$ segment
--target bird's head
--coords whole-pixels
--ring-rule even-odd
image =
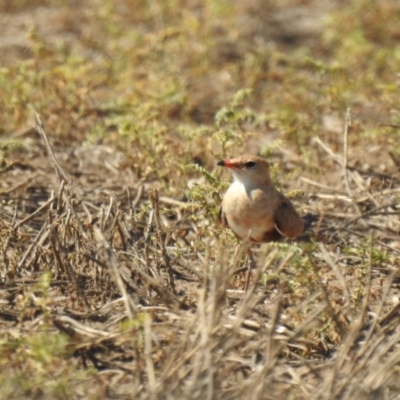
[[[264,158],[251,155],[245,155],[234,158],[223,160],[218,162],[217,165],[228,168],[232,173],[235,180],[240,182],[247,186],[256,186],[270,183],[269,163]]]

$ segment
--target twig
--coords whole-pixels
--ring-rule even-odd
[[[47,229],[47,222],[45,222],[28,248],[21,259],[18,264],[18,268],[21,268],[24,264],[27,258],[31,252],[34,247],[38,244],[39,239],[42,235],[45,229],[46,227]]]
[[[300,177],[300,181],[301,180],[306,183],[319,188],[331,191],[340,195],[348,197],[345,192],[330,187],[319,183],[305,177]]]
[[[375,241],[373,234],[371,236],[371,240],[369,252],[369,258],[367,274],[367,281],[366,290],[363,299],[362,307],[359,315],[360,321],[364,321],[369,306],[371,294],[372,280],[372,275],[373,253]],[[369,340],[373,332],[378,319],[377,314],[374,319],[364,340],[365,345],[364,346],[364,351],[368,346]],[[361,357],[363,355],[363,351],[361,351],[359,356]]]
[[[56,207],[58,215],[60,215],[62,211],[64,205],[63,202],[63,197],[66,181],[62,180],[61,182],[59,191],[58,196],[57,207]]]
[[[327,309],[330,316],[332,316],[332,319],[335,324],[336,330],[342,337],[347,329],[347,321],[340,314],[338,315],[333,306],[330,299],[330,295],[327,288],[325,283],[320,275],[319,270],[312,259],[310,254],[307,254],[310,263],[317,278],[321,292],[320,292],[325,301],[326,305],[322,306]]]
[[[381,246],[391,250],[392,251],[398,254],[400,254],[400,250],[381,241],[377,240],[374,242],[378,244]],[[365,235],[360,233],[356,231],[351,230],[347,228],[342,228],[346,231],[356,236],[363,238],[365,238]]]
[[[151,322],[152,324],[150,313],[144,320],[144,329],[145,349],[144,353],[146,365],[148,381],[149,390],[151,394],[151,398],[156,398],[156,381],[153,362],[152,359],[152,355],[151,332]]]
[[[185,202],[179,201],[175,199],[164,196],[160,196],[159,199],[159,201],[167,204],[172,205],[178,206],[185,209],[188,208],[200,208],[202,204],[190,202]]]
[[[53,224],[50,228],[50,241],[53,248],[53,252],[60,269],[62,269],[67,273],[71,280],[74,286],[76,291],[79,298],[83,299],[83,303],[88,311],[90,306],[87,300],[84,292],[79,284],[76,272],[69,261],[68,257],[64,257],[64,263],[61,258],[60,252],[61,250],[64,254],[66,253],[65,248],[61,245],[57,230]]]
[[[171,287],[173,293],[176,294],[175,284],[174,280],[173,271],[171,267],[170,260],[169,256],[166,249],[165,243],[162,236],[162,227],[160,218],[159,203],[159,195],[158,190],[148,190],[148,194],[152,204],[155,216],[157,238],[160,246],[163,259],[169,278],[169,283]]]
[[[350,293],[347,286],[346,281],[340,269],[337,265],[332,259],[325,246],[323,243],[319,243],[318,246],[326,263],[329,265],[335,274],[337,278],[340,282],[343,290],[346,302],[346,307],[349,311],[351,304]]]
[[[131,238],[131,237],[127,228],[122,218],[124,214],[121,214],[121,213],[120,209],[117,210],[116,221],[117,227],[121,240],[124,251],[127,251],[127,240],[128,238],[128,242]]]
[[[54,318],[53,323],[58,323],[62,325],[62,323],[66,323],[70,325],[75,328],[73,332],[78,332],[79,334],[86,335],[90,337],[98,338],[100,336],[109,339],[120,336],[120,333],[112,333],[105,331],[92,328],[86,325],[81,324],[74,319],[67,316],[61,316]],[[59,328],[62,326],[58,325],[57,327]],[[72,327],[68,329],[73,329]],[[64,324],[64,328],[66,328]]]
[[[368,268],[368,279],[366,291],[360,312],[354,317],[349,334],[345,341],[344,348],[348,351],[342,351],[339,355],[334,366],[334,370],[339,371],[343,363],[348,359],[349,351],[357,342],[358,337],[362,334],[365,318],[369,304],[372,280],[371,278],[372,272],[372,254],[374,241],[372,236],[371,241]],[[364,355],[370,351],[371,346],[371,342],[370,338],[375,326],[373,323],[367,334],[363,339],[363,343],[360,347],[360,350],[351,358],[349,368],[352,371],[361,370],[363,365],[366,365],[370,358]],[[355,388],[350,385],[350,380],[354,378],[354,372],[344,377],[344,378],[340,383],[341,388],[338,389],[335,394],[339,394],[345,387],[349,387],[352,391]]]
[[[325,152],[329,154],[332,158],[339,166],[343,167],[343,163],[341,159],[334,153],[332,149],[327,146],[319,137],[314,137],[313,139],[313,143],[314,142],[320,146]]]
[[[16,224],[13,227],[14,232],[15,231],[24,224],[32,219],[54,202],[57,199],[54,196],[52,197],[40,207],[27,217],[20,221]]]
[[[110,196],[110,199],[109,206],[105,215],[102,225],[102,229],[104,230],[105,228],[105,226],[111,214],[111,213],[113,206],[114,200],[113,196]]]
[[[9,194],[15,190],[26,185],[30,183],[40,174],[36,173],[32,174],[34,175],[29,176],[24,180],[20,181],[10,188],[2,191],[2,194]]]
[[[388,323],[395,315],[396,317],[399,315],[400,307],[400,302],[399,302],[388,312],[378,321],[381,327],[388,324]],[[379,307],[379,313],[377,313],[379,317],[379,315],[387,298],[387,296],[392,285],[388,285],[388,289],[387,289],[382,297],[381,303]],[[396,275],[398,271],[394,270],[391,275],[390,278],[390,283],[394,282],[393,281],[393,279]]]
[[[56,173],[61,183],[64,179],[64,181],[69,182],[68,176],[67,175],[62,168],[57,159],[49,141],[44,125],[39,114],[35,113],[36,124],[36,128],[41,135],[43,139],[46,146],[47,152],[55,167]]]
[[[267,256],[264,263],[259,266],[257,266],[254,272],[254,283],[250,286],[246,292],[238,309],[236,315],[237,318],[235,323],[237,328],[241,325],[246,316],[248,311],[253,308],[253,306],[261,299],[255,295],[255,291],[257,286],[256,284],[264,272],[272,263],[275,259],[279,251],[279,248],[274,248]]]
[[[131,210],[134,210],[139,203],[143,193],[144,189],[144,185],[140,185],[135,197],[133,201],[130,205]]]
[[[346,190],[347,192],[350,197],[353,197],[353,194],[350,188],[348,177],[348,135],[349,129],[351,126],[351,119],[350,108],[346,108],[345,122],[343,132],[343,168]]]
[[[392,203],[388,203],[376,208],[372,209],[369,210],[351,219],[344,224],[340,227],[342,229],[347,227],[358,220],[365,217],[373,214],[377,212],[376,211],[395,205],[393,202]]]
[[[68,211],[72,211],[80,228],[79,232],[83,237],[87,238],[87,235],[85,227],[80,218],[75,208],[76,201],[69,196],[65,200],[65,202],[68,206]]]
[[[116,284],[119,289],[124,301],[125,308],[129,319],[133,319],[136,308],[129,300],[128,294],[118,269],[117,263],[113,252],[111,247],[103,234],[100,229],[95,226],[93,228],[95,237],[100,245],[104,248],[106,259],[107,257],[107,265],[112,277],[113,277]]]
[[[53,253],[59,268],[59,271],[63,271],[65,273],[69,276],[71,281],[74,285],[76,289],[78,288],[78,284],[77,280],[76,273],[69,265],[65,268],[63,261],[62,263],[61,257],[58,246],[56,245],[60,242],[58,242],[58,236],[56,230],[54,226],[50,226],[50,241],[52,245],[53,249]]]
[[[336,155],[331,148],[327,145],[318,137],[313,137],[313,142],[317,144],[332,157],[335,162],[344,170],[344,177],[347,194],[352,198],[354,197],[352,192],[350,188],[349,180],[349,176],[351,176],[353,180],[361,190],[366,191],[368,199],[369,199],[376,204],[375,200],[372,197],[367,191],[365,187],[349,172],[350,168],[348,166],[348,136],[349,128],[351,125],[350,111],[348,108],[346,112],[344,131],[344,154],[342,158]],[[354,202],[354,206],[360,214],[361,213],[357,202]]]

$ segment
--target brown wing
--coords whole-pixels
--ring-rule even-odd
[[[272,229],[274,230],[269,231],[264,234],[261,242],[278,242],[282,241],[285,237],[276,229]]]
[[[303,233],[304,228],[302,219],[296,211],[292,203],[287,198],[282,195],[282,201],[280,205],[277,209],[275,215],[275,226],[277,231],[282,235],[286,237],[293,238],[298,236]]]

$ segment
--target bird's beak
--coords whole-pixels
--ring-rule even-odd
[[[222,160],[217,163],[218,167],[219,166],[230,168],[237,168],[237,164],[233,162],[230,160]]]

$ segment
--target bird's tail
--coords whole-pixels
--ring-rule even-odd
[[[312,225],[312,224],[320,219],[320,215],[318,215],[309,213],[304,216],[302,216],[302,218],[304,226],[304,232],[308,230]]]

